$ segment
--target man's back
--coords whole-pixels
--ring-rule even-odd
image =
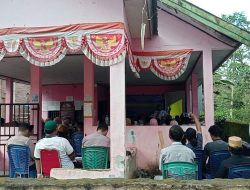
[[[210,142],[206,144],[204,148],[204,152],[206,156],[210,156],[212,152],[217,151],[228,150],[228,145],[225,141],[221,140],[215,140],[217,141]]]
[[[34,152],[35,146],[31,139],[28,137],[27,137],[20,135],[16,135],[18,136],[14,136],[9,139],[7,143],[8,145],[12,144],[19,145],[28,145],[30,149],[30,154],[32,159],[30,161],[30,165],[33,165],[34,163],[33,159],[34,157]]]
[[[103,135],[98,133],[98,132],[91,134],[85,137],[84,138],[82,144],[84,147],[95,146],[99,146],[110,147],[110,138],[107,137]]]
[[[55,136],[54,137],[44,138],[39,141],[38,142],[36,145],[34,154],[35,158],[39,158],[40,160],[40,150],[43,149],[55,149],[58,151],[60,158],[61,164],[63,168],[74,168],[74,165],[68,155],[72,154],[73,153],[73,149],[68,140],[64,138]]]
[[[228,174],[228,171],[230,167],[234,165],[245,164],[250,164],[250,157],[245,156],[241,155],[232,155],[231,157],[223,161],[222,162],[220,167],[216,175],[217,178],[227,178]]]
[[[161,171],[161,163],[178,162],[188,162],[193,163],[194,161],[195,155],[193,151],[189,148],[183,145],[179,142],[173,142],[172,145],[161,150],[161,153],[159,163],[159,168]]]

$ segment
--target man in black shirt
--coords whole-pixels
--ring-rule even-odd
[[[204,163],[203,161],[206,171],[206,173],[210,173],[210,167],[208,163],[206,166],[207,160],[208,159],[209,159],[213,151],[219,151],[228,150],[228,144],[224,141],[222,139],[222,135],[223,131],[218,125],[214,125],[210,127],[208,131],[209,131],[212,141],[212,142],[207,143],[204,148]]]
[[[229,150],[231,154],[231,157],[223,161],[222,162],[218,171],[216,174],[216,178],[227,178],[229,169],[231,167],[234,165],[245,164],[250,164],[250,157],[244,156],[242,153],[243,148],[242,147],[242,141],[240,137],[232,136],[233,137],[229,137],[228,146],[229,146]]]

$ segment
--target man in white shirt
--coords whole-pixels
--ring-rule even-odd
[[[33,135],[33,132],[34,126],[27,123],[23,123],[19,125],[18,131],[18,135],[12,137],[8,140],[7,145],[15,144],[16,145],[28,145],[30,150],[30,157],[31,157],[29,166],[29,170],[35,170],[34,153],[35,146],[31,139],[30,138],[31,135]]]
[[[184,131],[183,130],[180,126],[176,125],[175,125],[171,127],[169,131],[169,136],[172,142],[172,143],[170,146],[163,149],[161,151],[159,162],[159,167],[160,171],[162,169],[161,167],[162,163],[177,162],[187,162],[194,163],[195,154],[194,153],[191,149],[183,145],[182,145],[181,141],[184,135]]]
[[[35,147],[34,155],[36,164],[37,174],[38,172],[38,177],[42,177],[41,174],[40,154],[40,150],[45,149],[55,149],[58,151],[62,168],[74,169],[74,165],[72,161],[73,160],[75,159],[75,154],[73,149],[68,140],[64,138],[60,137],[57,136],[57,123],[54,121],[47,121],[45,124],[44,131],[46,135],[45,138],[44,138],[37,142],[36,146]]]

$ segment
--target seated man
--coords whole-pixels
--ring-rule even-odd
[[[81,154],[82,141],[84,136],[83,133],[83,128],[82,124],[78,124],[76,127],[76,131],[72,134],[71,139],[71,143],[74,149],[77,156],[80,156]]]
[[[215,151],[229,150],[228,149],[228,144],[222,140],[222,135],[223,131],[222,130],[219,126],[215,125],[212,126],[208,129],[210,130],[208,130],[213,141],[206,144],[204,148],[204,162],[203,162],[205,165],[208,158],[209,156],[210,158],[211,153]],[[208,164],[206,167],[207,172],[209,173],[209,170],[210,168]]]
[[[40,155],[40,150],[45,149],[55,149],[58,151],[62,168],[66,168],[73,169],[75,164],[71,161],[75,159],[75,154],[73,149],[68,140],[62,137],[58,137],[57,134],[58,132],[57,127],[57,123],[54,121],[50,121],[45,122],[44,130],[46,137],[38,141],[35,147],[34,155],[36,164],[37,174],[38,172],[38,177],[42,177],[41,174]]]
[[[7,143],[7,145],[13,144],[18,145],[27,145],[29,146],[31,159],[30,158],[29,170],[31,171],[36,169],[34,159],[34,152],[35,146],[30,137],[33,133],[34,126],[27,123],[23,123],[19,125],[18,131],[18,135],[15,136],[10,138]]]
[[[217,173],[216,174],[216,178],[227,178],[228,176],[228,172],[230,167],[234,165],[245,164],[250,164],[250,157],[244,156],[243,153],[242,140],[240,137],[232,136],[233,137],[229,137],[228,146],[229,150],[231,154],[231,157],[225,160],[223,160]]]
[[[94,133],[87,136],[83,139],[82,145],[83,147],[96,146],[110,147],[110,138],[106,136],[108,132],[108,125],[105,123],[99,123],[98,126],[97,131]]]
[[[180,126],[176,125],[175,125],[171,127],[169,131],[169,136],[172,142],[173,142],[170,146],[163,149],[161,151],[159,162],[159,167],[160,171],[162,169],[161,166],[162,163],[177,162],[188,162],[193,163],[194,161],[195,155],[193,151],[189,148],[184,145],[182,145],[181,141],[184,135],[184,131],[183,130]]]

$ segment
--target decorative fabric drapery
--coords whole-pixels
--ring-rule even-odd
[[[55,64],[62,60],[68,52],[74,53],[75,52],[82,51],[94,64],[101,66],[110,66],[119,62],[128,54],[129,64],[133,73],[135,73],[136,77],[140,77],[139,72],[142,70],[150,70],[158,77],[165,80],[174,80],[181,76],[185,71],[191,54],[191,50],[158,51],[154,52],[132,52],[130,45],[125,33],[123,23],[104,23],[102,24],[79,24],[55,27],[20,28],[0,29],[0,61],[6,54],[11,55],[21,54],[23,57],[31,63],[38,66],[50,66]]]
[[[147,52],[133,52],[132,54],[133,58],[131,66],[136,72],[138,76],[141,70],[146,71],[150,69],[155,75],[162,79],[167,80],[174,80],[178,78],[185,72],[191,53],[192,50],[188,49],[186,50],[175,50],[169,51]]]
[[[45,32],[40,33],[40,31],[47,31],[43,28],[33,33],[34,34],[19,32],[19,33],[14,30],[15,34],[6,35],[0,36],[0,60],[7,54],[15,55],[15,54],[19,53],[31,63],[40,66],[49,66],[57,63],[64,58],[67,52],[77,52],[81,50],[93,63],[102,66],[109,66],[119,62],[126,56],[127,42],[126,36],[124,30],[118,23],[117,25],[105,26],[96,24],[96,29],[94,26],[82,25],[76,25],[75,28],[72,26],[58,27],[53,30],[53,32]],[[48,31],[52,30],[50,27],[46,30]]]

